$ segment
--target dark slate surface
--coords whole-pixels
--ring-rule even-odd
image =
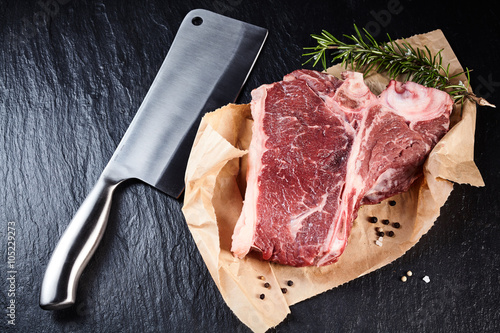
[[[0,6],[0,231],[0,278],[0,332],[249,332],[224,303],[208,273],[186,226],[180,209],[183,204],[139,182],[130,181],[118,190],[104,239],[82,276],[76,306],[67,310],[48,312],[37,307],[41,280],[52,250],[69,221],[97,179],[133,117],[168,50],[183,16],[191,9],[204,8],[268,28],[271,35],[241,96],[241,102],[249,102],[249,91],[261,84],[278,80],[286,73],[302,66],[302,46],[313,44],[308,35],[326,29],[335,34],[352,33],[352,23],[369,28],[377,38],[383,40],[386,32],[396,39],[441,28],[463,64],[473,69],[472,85],[479,94],[499,105],[500,77],[496,59],[500,50],[498,14],[484,1],[471,2],[468,6],[444,5],[437,1],[331,1],[327,3],[308,1],[269,1],[265,2],[234,0],[202,1],[90,1],[76,0],[1,1]],[[275,332],[496,332],[500,330],[500,237],[498,188],[500,184],[499,174],[500,116],[496,109],[478,108],[475,158],[487,185],[483,188],[457,185],[435,226],[412,250],[395,262],[373,273],[292,307],[292,313]],[[9,226],[15,226],[15,297],[9,295],[7,233]],[[15,300],[15,327],[8,324],[7,307],[11,299]],[[410,268],[416,275],[405,284],[399,281],[399,277]],[[425,284],[420,278],[430,275],[431,283]]]

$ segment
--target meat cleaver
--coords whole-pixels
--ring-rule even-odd
[[[114,190],[124,180],[136,178],[178,199],[184,188],[184,175],[189,153],[200,121],[203,114],[235,101],[255,62],[267,36],[267,30],[262,28],[201,9],[196,9],[189,12],[182,22],[168,53],[145,98],[125,134],[97,182],[77,212],[59,241],[47,266],[41,289],[40,306],[47,310],[56,310],[74,305],[79,277],[98,245],[106,226]]]

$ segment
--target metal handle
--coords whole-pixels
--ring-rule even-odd
[[[121,181],[112,181],[102,175],[77,212],[62,236],[53,253],[46,270],[42,285],[40,297],[40,307],[47,310],[54,310],[66,308],[74,304],[78,282],[82,272],[98,245],[104,233],[108,218],[112,200],[113,191]]]

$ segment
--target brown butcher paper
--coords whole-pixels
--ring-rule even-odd
[[[206,115],[201,122],[190,156],[186,173],[186,190],[183,210],[190,230],[210,273],[227,304],[242,322],[256,332],[263,332],[279,324],[290,311],[289,306],[373,271],[395,260],[411,248],[432,226],[453,188],[453,183],[483,186],[483,180],[473,161],[473,154],[476,108],[474,103],[467,102],[462,106],[456,105],[452,114],[452,128],[434,148],[424,166],[424,175],[406,192],[386,200],[379,204],[362,206],[352,228],[347,247],[338,262],[328,266],[295,268],[262,261],[252,252],[244,259],[236,259],[230,251],[233,230],[242,208],[245,187],[246,155],[251,138],[252,122],[249,105],[237,105],[231,104]],[[444,63],[451,63],[450,73],[462,72],[462,68],[442,32],[437,30],[429,33],[408,38],[407,42],[421,48],[425,45],[435,53],[442,49]],[[366,222],[370,216],[400,222],[400,229],[376,224],[394,232],[394,237],[383,237],[382,247],[376,244],[377,236],[373,224]],[[375,94],[383,90],[388,82],[387,78],[380,74],[367,75],[365,80]],[[338,77],[344,69],[337,65],[327,71]],[[466,83],[466,78],[463,74],[459,79]],[[287,281],[294,281],[290,287]],[[392,206],[389,201],[396,201]],[[286,287],[286,293],[281,292]]]

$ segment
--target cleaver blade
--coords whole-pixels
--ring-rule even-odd
[[[257,58],[267,36],[268,30],[202,9],[196,9],[189,12],[183,20],[165,59],[147,94],[113,155],[93,188],[78,210],[59,241],[47,266],[40,293],[40,306],[48,311],[65,308],[74,304],[80,275],[97,247],[107,223],[114,189],[125,180],[136,178],[178,199],[184,188],[184,174],[192,144],[201,119],[205,113],[235,101]]]

